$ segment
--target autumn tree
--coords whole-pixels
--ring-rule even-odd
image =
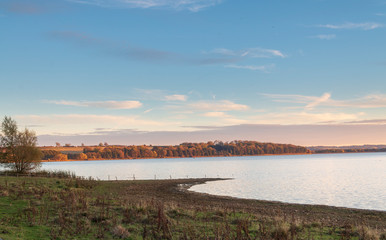
[[[17,125],[16,121],[9,117],[5,117],[2,123],[0,138],[0,145],[2,149],[3,153],[1,157],[1,164],[6,168],[8,168],[18,173],[25,173],[35,169],[39,167],[41,163],[41,159],[42,153],[37,147],[37,138],[35,133],[27,128],[22,131],[18,131]]]
[[[87,160],[87,158],[88,158],[86,154],[82,153],[80,153],[78,159],[81,160]]]
[[[51,159],[58,161],[66,161],[68,160],[68,156],[65,154],[60,153],[56,155]]]

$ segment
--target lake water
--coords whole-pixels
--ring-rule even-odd
[[[43,163],[42,169],[53,170],[68,170],[74,172],[79,176],[90,176],[103,180],[120,180],[145,179],[194,178],[212,177],[233,178],[232,180],[209,182],[205,184],[193,186],[192,191],[243,198],[258,199],[307,204],[318,204],[356,208],[381,210],[386,211],[386,153],[357,153],[353,154],[332,154],[310,155],[267,156],[197,158],[121,160],[62,162],[49,162]]]

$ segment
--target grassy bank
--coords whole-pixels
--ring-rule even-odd
[[[190,185],[207,182],[208,179],[165,180],[151,181],[105,181],[85,180],[74,178],[20,177],[0,176],[0,238],[5,239],[386,239],[386,212],[360,210],[319,206],[302,205],[228,198],[190,192],[186,190]]]

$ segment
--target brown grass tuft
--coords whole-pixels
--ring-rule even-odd
[[[115,226],[112,230],[112,232],[113,236],[121,239],[125,239],[129,237],[130,235],[130,234],[127,229],[126,229],[122,226],[120,225]]]

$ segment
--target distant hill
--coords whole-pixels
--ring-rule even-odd
[[[343,153],[348,152],[346,153],[353,152],[386,152],[386,145],[353,145],[349,146],[311,146],[306,148],[308,149],[314,153]]]
[[[312,152],[305,147],[288,144],[264,143],[253,141],[233,141],[229,142],[216,141],[204,143],[184,143],[173,146],[151,146],[146,145],[130,146],[110,146],[106,144],[105,146],[90,146],[76,147],[72,146],[64,147],[41,147],[43,154],[43,160],[52,160],[63,161],[71,159],[76,160],[113,159],[127,159],[150,158],[166,158],[203,157],[226,156],[246,156],[272,154],[309,154]]]
[[[229,142],[215,141],[204,143],[184,143],[172,146],[133,145],[129,146],[120,145],[78,146],[64,146],[56,147],[50,146],[40,147],[43,153],[43,160],[59,161],[72,160],[120,159],[160,158],[208,157],[223,156],[251,156],[255,155],[306,154],[335,153],[375,152],[386,152],[386,145],[363,145],[341,146],[314,146],[306,147],[289,144],[265,143],[254,141],[233,141]]]
[[[313,151],[314,150],[331,149],[382,149],[386,148],[386,145],[353,145],[349,146],[311,146],[307,147],[308,149]]]

